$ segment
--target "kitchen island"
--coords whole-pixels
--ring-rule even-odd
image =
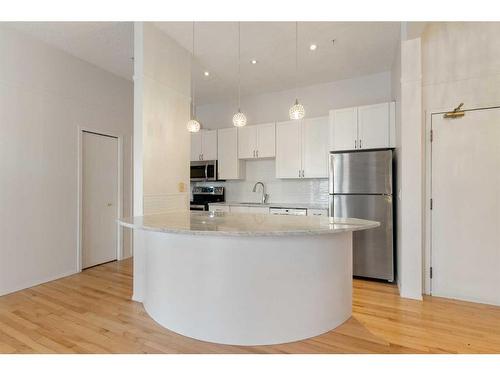
[[[197,339],[216,343],[242,345],[265,345],[295,341],[318,335],[337,327],[352,315],[352,232],[377,227],[379,223],[367,220],[314,217],[277,216],[261,214],[242,214],[187,211],[138,217],[120,220],[121,225],[134,229],[135,243],[141,244],[134,249],[134,300],[142,302],[149,315],[161,325],[177,333]]]

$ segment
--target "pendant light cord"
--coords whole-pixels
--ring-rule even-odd
[[[192,98],[191,109],[192,119],[195,119],[196,115],[195,108],[195,86],[193,70],[194,65],[195,47],[195,23],[193,20],[192,25],[192,48],[191,69],[191,84]]]
[[[238,22],[238,112],[241,112],[241,24],[242,23]]]
[[[296,66],[296,102],[298,99],[298,21],[296,21],[296,43],[296,60],[295,58]]]

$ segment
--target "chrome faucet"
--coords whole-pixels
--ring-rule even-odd
[[[255,183],[255,184],[252,191],[255,192],[257,191],[257,186],[260,185],[262,186],[262,191],[261,204],[266,204],[269,196],[269,194],[266,194],[265,191],[265,187],[263,183],[259,181],[260,182]]]

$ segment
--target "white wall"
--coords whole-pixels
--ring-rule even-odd
[[[134,26],[134,111],[134,133],[136,138],[134,142],[134,185],[136,189],[134,193],[134,216],[184,210],[189,210],[189,193],[190,135],[185,126],[189,119],[190,95],[190,53],[178,45],[169,37],[150,23],[136,22]],[[144,242],[140,231],[134,233],[134,300],[141,301],[144,284]]]
[[[169,37],[150,23],[144,23],[143,38],[142,106],[143,168],[144,214],[156,213],[188,209],[188,202],[190,144],[190,135],[186,128],[186,124],[189,119],[190,93],[190,53],[178,45]],[[140,73],[136,73],[136,79],[139,79]]]
[[[0,26],[0,252],[0,295],[77,272],[77,251],[78,127],[87,127],[104,133],[109,132],[123,137],[123,214],[129,216],[131,212],[131,151],[132,117],[132,83],[25,35]],[[130,255],[130,238],[125,234],[124,241],[125,256]]]
[[[305,107],[307,117],[327,116],[330,109],[377,103],[391,100],[391,71],[376,74],[299,88],[299,100]],[[246,114],[249,124],[288,120],[288,110],[295,100],[295,90],[287,90],[242,98],[242,111]],[[209,129],[232,127],[232,118],[236,110],[236,101],[219,103],[197,106],[197,115],[203,127]]]
[[[261,197],[261,190],[259,187],[257,192],[252,192],[253,187],[256,182],[260,181],[265,184],[266,191],[269,195],[269,203],[312,203],[324,205],[326,209],[328,202],[328,179],[277,179],[275,176],[275,160],[250,160],[246,161],[246,176],[245,180],[239,180],[220,182],[199,182],[195,185],[202,186],[225,186],[226,202],[258,202]]]
[[[329,110],[338,108],[383,102],[391,100],[391,71],[382,73],[299,88],[299,97],[306,109],[306,117],[328,116]],[[226,188],[226,200],[237,201],[255,200],[258,194],[250,192],[254,183],[258,181],[264,182],[270,194],[270,202],[281,203],[315,203],[326,204],[328,199],[327,179],[302,179],[292,180],[275,178],[274,161],[247,161],[246,180],[238,181],[228,181],[224,184]],[[275,92],[242,98],[242,108],[248,118],[249,124],[288,120],[288,111],[295,99],[295,89],[285,91]],[[197,106],[197,115],[203,127],[213,129],[233,126],[232,121],[236,103],[230,102],[223,102],[214,104]]]
[[[431,23],[427,28],[422,36],[423,109],[427,120],[432,112],[452,109],[463,101],[465,109],[500,106],[500,44],[497,39],[500,34],[500,22],[447,22],[445,23]],[[425,264],[426,285],[425,292],[429,292],[428,273],[429,259],[429,235],[426,239]],[[427,184],[421,188],[425,195],[425,204],[428,198]],[[425,160],[425,148],[415,157]],[[429,229],[428,215],[429,211],[427,206],[425,211],[427,220],[424,228]],[[428,134],[425,134],[425,147],[429,145]],[[423,120],[422,125],[422,132],[426,126]]]
[[[401,125],[400,129],[401,147],[399,158],[400,168],[400,203],[399,207],[401,223],[400,231],[399,274],[398,281],[401,296],[409,298],[422,299],[422,284],[423,204],[422,197],[423,175],[423,161],[421,157],[423,148],[422,113],[422,84],[421,61],[421,41],[419,37],[409,40],[403,41],[401,47]]]
[[[402,217],[400,208],[402,204],[401,200],[402,196],[401,192],[402,180],[401,145],[401,43],[398,43],[394,61],[391,70],[391,91],[392,99],[395,103],[395,121],[396,145],[394,153],[394,157],[396,165],[396,186],[394,204],[395,202],[396,218],[395,230],[396,232],[396,280],[399,288],[401,291],[400,275],[402,267],[401,261],[402,259],[402,236],[401,232],[402,226]]]

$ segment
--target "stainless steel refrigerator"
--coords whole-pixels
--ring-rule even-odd
[[[381,223],[380,227],[363,231],[353,232],[353,275],[358,276],[394,281],[395,275],[394,267],[393,210],[393,157],[391,148],[382,150],[366,150],[343,152],[331,152],[329,162],[329,214],[333,217],[347,217],[374,220]]]

